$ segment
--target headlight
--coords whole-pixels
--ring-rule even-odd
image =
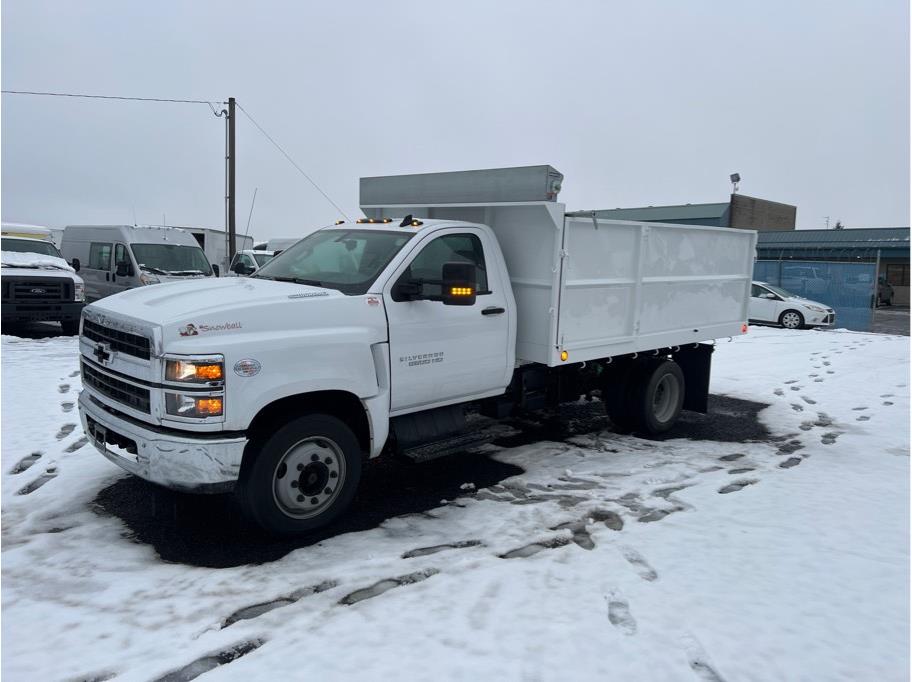
[[[77,302],[85,302],[85,290],[84,283],[80,283],[76,282],[74,289],[74,300]]]
[[[166,381],[188,383],[207,383],[213,381],[220,381],[224,379],[224,362],[221,355],[212,358],[188,360],[180,359],[166,359],[165,376]]]
[[[166,396],[166,413],[175,416],[193,418],[204,418],[220,416],[223,414],[223,398],[216,396],[200,396],[169,393]]]
[[[142,272],[139,277],[140,281],[143,285],[149,285],[159,283],[160,281],[158,277],[150,273]]]
[[[828,311],[824,308],[817,306],[813,305],[805,304],[805,307],[810,310],[817,312],[824,313]]]

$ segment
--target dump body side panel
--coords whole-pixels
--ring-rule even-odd
[[[742,326],[746,321],[756,232],[699,226],[672,225],[567,217],[565,227],[558,329],[551,365],[559,364],[561,350],[567,350],[570,361],[581,361],[691,343],[742,333]]]

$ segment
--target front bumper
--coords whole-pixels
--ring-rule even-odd
[[[4,302],[0,307],[0,313],[2,313],[2,322],[65,321],[78,321],[85,304],[84,302],[56,302],[40,303],[36,302],[22,303]]]
[[[125,470],[144,479],[175,490],[202,493],[224,492],[233,489],[239,475],[242,458],[248,440],[245,436],[224,438],[217,433],[202,433],[198,434],[153,428],[134,419],[112,413],[83,390],[78,401],[80,415],[85,433],[102,455]]]
[[[825,313],[809,312],[808,311],[805,322],[807,326],[825,326],[830,327],[835,325],[835,312],[829,311]]]

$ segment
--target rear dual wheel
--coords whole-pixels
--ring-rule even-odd
[[[610,376],[603,390],[603,398],[609,417],[617,429],[623,432],[638,431],[648,434],[656,434],[666,432],[674,426],[681,412],[685,391],[684,377],[679,364],[669,360],[630,367]]]

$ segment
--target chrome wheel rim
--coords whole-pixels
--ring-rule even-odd
[[[273,495],[276,506],[286,515],[299,520],[314,517],[326,511],[338,498],[345,480],[346,469],[344,455],[339,445],[329,438],[321,437],[310,437],[293,444],[278,461],[273,474]]]
[[[671,374],[665,374],[657,383],[653,399],[653,414],[656,420],[661,423],[665,423],[671,419],[674,413],[677,403],[679,388],[678,384]]]
[[[800,324],[800,319],[797,313],[790,312],[783,315],[783,324],[786,328],[793,329],[797,328]]]

